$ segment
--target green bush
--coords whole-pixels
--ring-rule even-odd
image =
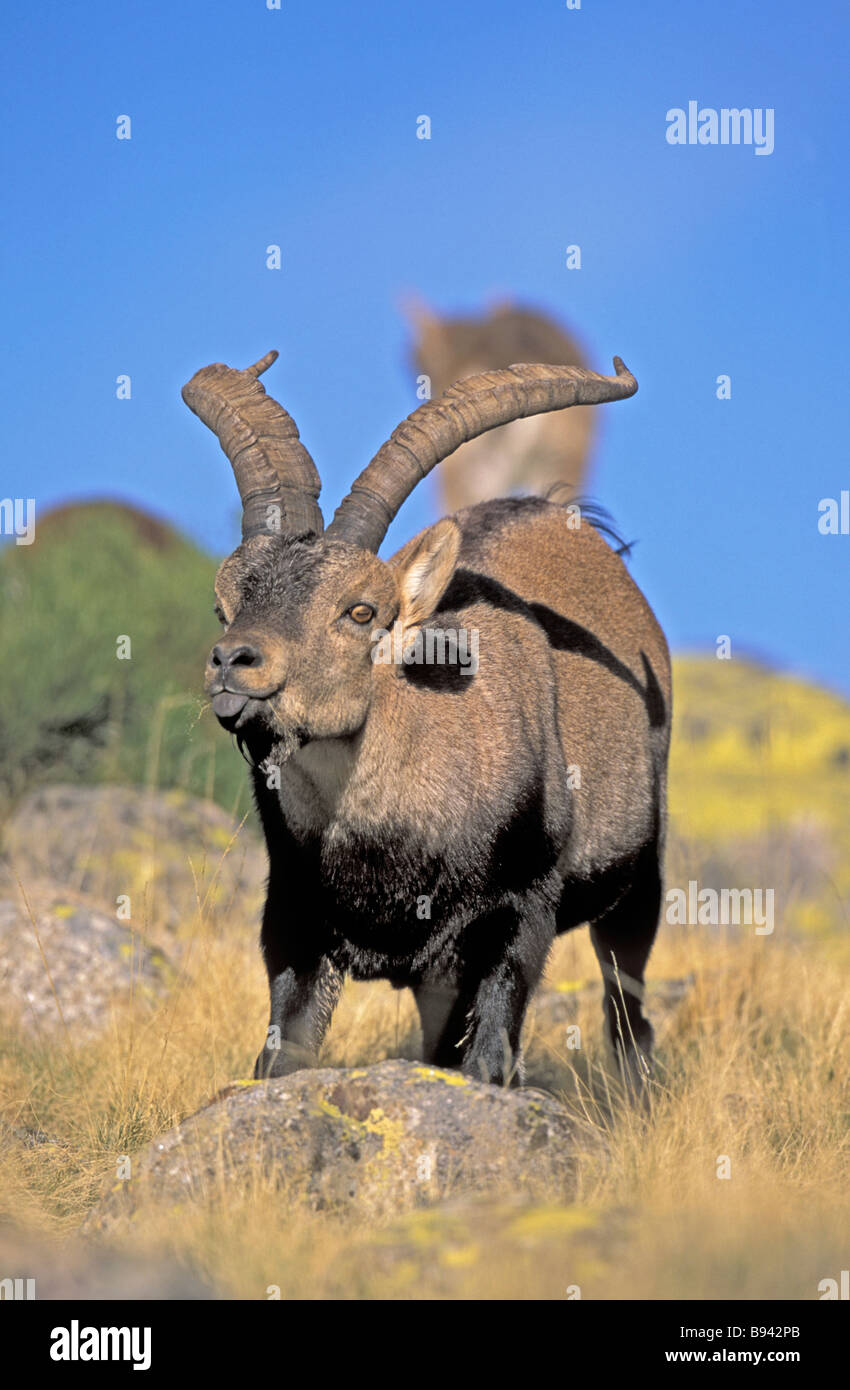
[[[7,803],[38,781],[109,781],[181,788],[194,795],[209,796],[241,815],[251,803],[245,766],[204,705],[202,683],[205,655],[218,630],[212,610],[215,562],[169,526],[138,510],[116,503],[98,502],[64,507],[39,518],[33,545],[6,544],[0,552],[0,640],[7,662],[0,716],[0,800]],[[129,639],[129,659],[119,659],[123,639]]]

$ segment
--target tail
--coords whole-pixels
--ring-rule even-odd
[[[619,530],[610,512],[588,495],[579,494],[573,486],[566,482],[557,482],[544,492],[544,500],[565,507],[578,507],[582,521],[586,521],[598,532],[613,544],[616,554],[625,558],[630,558],[635,541],[626,542]]]

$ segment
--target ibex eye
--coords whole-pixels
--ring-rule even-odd
[[[362,625],[370,622],[375,615],[375,609],[370,605],[363,603],[353,605],[348,611],[348,615],[357,623]]]

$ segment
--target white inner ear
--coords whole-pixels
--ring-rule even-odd
[[[405,571],[402,583],[402,608],[401,617],[405,630],[416,627],[428,618],[445,590],[454,568],[460,543],[460,532],[452,522],[444,522],[423,539],[422,547]]]
[[[427,551],[422,557],[414,562],[407,572],[405,579],[405,598],[411,622],[420,621],[426,614],[419,612],[426,596],[426,582],[435,560],[435,554]]]

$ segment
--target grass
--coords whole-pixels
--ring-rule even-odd
[[[584,1298],[816,1297],[817,1284],[846,1266],[850,1198],[846,1182],[850,1129],[850,1013],[847,972],[810,945],[795,943],[780,924],[773,938],[718,939],[699,929],[665,929],[652,961],[657,978],[694,974],[694,989],[659,1028],[658,1077],[651,1085],[649,1113],[621,1105],[602,1040],[599,998],[582,990],[575,1000],[584,1045],[578,1054],[565,1048],[565,1028],[546,1021],[545,1009],[528,1024],[528,1081],[553,1089],[608,1140],[608,1157],[586,1156],[576,1205],[527,1207],[511,1202],[462,1204],[369,1227],[298,1211],[253,1172],[178,1213],[152,1206],[128,1247],[138,1252],[164,1252],[199,1271],[225,1296],[262,1298],[271,1284],[285,1297],[565,1298],[567,1285],[579,1285]],[[192,1112],[232,1078],[248,1075],[265,1023],[265,987],[250,928],[223,937],[200,917],[193,930],[192,967],[158,1009],[117,1001],[111,1027],[86,1046],[25,1044],[14,1034],[3,1039],[0,1079],[4,1124],[15,1133],[0,1162],[0,1210],[61,1241],[72,1235],[122,1160]],[[411,999],[380,985],[347,986],[322,1058],[327,1065],[347,1065],[416,1052],[417,1032]],[[585,932],[559,941],[548,970],[551,985],[596,977],[596,964]]]

